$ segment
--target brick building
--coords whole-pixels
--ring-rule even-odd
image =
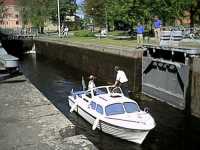
[[[16,0],[3,0],[4,10],[3,14],[0,15],[2,15],[0,21],[0,27],[3,28],[8,28],[13,29],[20,28],[22,27],[22,23],[18,9],[16,5]]]

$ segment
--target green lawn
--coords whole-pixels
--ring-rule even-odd
[[[116,39],[108,37],[107,38],[103,38],[99,39],[98,37],[79,37],[71,36],[68,38],[60,38],[56,35],[41,35],[40,38],[42,39],[55,41],[60,42],[68,42],[80,44],[87,44],[97,46],[95,45],[105,46],[109,46],[114,47],[114,46],[118,47],[122,47],[133,48],[137,46],[137,42],[136,40],[131,38],[127,39]]]
[[[94,37],[72,37],[68,39],[68,40],[72,42],[85,43],[97,45],[106,46],[113,46],[128,47],[136,47],[137,42],[136,41],[136,40],[131,39],[121,40],[117,39],[105,38],[101,38],[101,39]]]
[[[63,36],[62,34],[60,39],[56,33],[52,34],[43,34],[39,36],[39,39],[43,40],[47,40],[62,43],[68,43],[86,45],[87,47],[90,46],[101,46],[116,47],[123,48],[132,49],[136,48],[137,44],[137,42],[135,38],[128,38],[126,39],[127,36],[122,33],[116,32],[117,33],[112,33],[112,36],[107,36],[109,37],[99,39],[98,37],[85,37],[69,36],[69,38],[65,38],[61,37]],[[181,42],[180,45],[182,47],[188,47],[199,48],[200,46],[200,42],[195,40],[190,40],[187,42]],[[150,43],[153,44],[157,44],[154,38],[150,38],[150,40],[148,44]],[[121,37],[125,37],[125,39],[120,39]],[[109,35],[111,35],[110,33]]]

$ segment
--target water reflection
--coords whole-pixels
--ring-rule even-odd
[[[28,78],[49,100],[65,115],[77,126],[77,134],[83,134],[87,136],[99,149],[104,150],[170,150],[176,150],[199,149],[200,145],[199,141],[200,139],[199,122],[195,119],[195,123],[189,123],[185,118],[183,112],[171,107],[164,103],[145,97],[141,97],[136,99],[142,108],[148,106],[152,115],[155,119],[157,125],[155,129],[151,131],[142,145],[140,145],[128,142],[103,133],[97,130],[92,131],[92,126],[75,113],[69,113],[69,107],[67,102],[67,98],[72,88],[77,89],[81,89],[81,78],[84,73],[58,62],[52,62],[47,59],[43,57],[32,55],[27,55],[22,62],[21,65],[23,72]],[[190,117],[191,122],[194,122]]]

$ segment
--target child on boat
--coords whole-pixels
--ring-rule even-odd
[[[89,78],[88,86],[88,90],[89,90],[96,87],[94,81],[95,77],[92,75],[90,75]]]

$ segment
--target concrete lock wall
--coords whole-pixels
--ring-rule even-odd
[[[66,64],[87,73],[92,74],[93,74],[102,80],[103,80],[109,83],[114,83],[115,77],[114,67],[115,65],[119,65],[126,73],[128,77],[129,81],[129,89],[134,92],[141,92],[142,70],[142,58],[143,52],[141,51],[131,52],[129,56],[129,57],[121,55],[119,55],[120,52],[116,54],[110,54],[113,53],[117,53],[112,48],[109,52],[109,49],[104,49],[104,52],[100,51],[97,49],[80,47],[53,43],[41,41],[35,41],[36,48],[36,52],[39,54],[49,58],[55,60],[63,61]],[[124,55],[128,55],[127,54],[126,50]]]
[[[192,78],[191,93],[191,111],[193,115],[200,118],[200,58],[193,58],[192,71]]]

